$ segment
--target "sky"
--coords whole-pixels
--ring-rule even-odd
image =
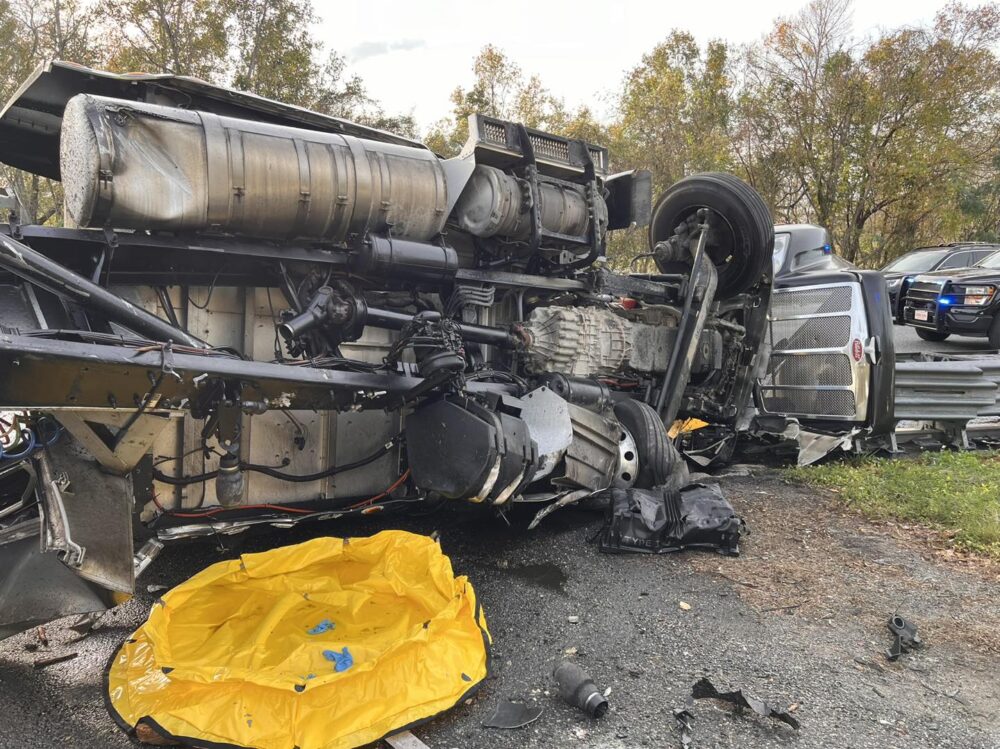
[[[776,18],[793,15],[806,4],[801,0],[698,0],[688,3],[666,0],[576,0],[572,2],[544,0],[314,0],[321,23],[319,35],[330,48],[347,57],[350,72],[361,75],[369,92],[390,113],[414,113],[421,133],[451,111],[449,96],[456,85],[471,85],[473,58],[486,43],[500,47],[527,75],[538,74],[545,86],[573,108],[586,103],[601,117],[609,116],[611,96],[629,70],[675,27],[691,32],[702,45],[711,39],[723,39],[736,44],[753,43],[770,30]],[[930,22],[946,0],[869,0],[855,3],[853,15],[855,33],[862,37],[880,29]]]

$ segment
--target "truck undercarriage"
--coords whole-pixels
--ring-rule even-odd
[[[699,418],[715,440],[739,429],[761,370],[771,287],[772,220],[759,195],[729,174],[694,175],[674,185],[653,205],[648,172],[609,175],[606,149],[487,117],[471,117],[469,141],[459,158],[445,159],[406,139],[184,78],[113,75],[53,62],[28,81],[0,117],[3,162],[63,181],[66,227],[0,226],[0,388],[5,454],[0,466],[0,551],[11,571],[0,585],[0,636],[56,616],[113,604],[134,587],[133,538],[186,538],[413,505],[468,501],[502,514],[516,501],[560,506],[614,488],[646,488],[684,481],[686,469],[666,431],[679,418]],[[648,225],[653,272],[616,272],[605,260],[609,232]],[[60,594],[40,593],[39,575],[48,575]]]

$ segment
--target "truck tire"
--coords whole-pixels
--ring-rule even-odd
[[[943,341],[950,337],[950,333],[934,331],[921,328],[915,328],[918,337],[924,341],[937,342]]]
[[[991,325],[988,336],[989,344],[992,349],[1000,350],[1000,315],[997,315]]]
[[[643,402],[627,398],[614,406],[615,416],[635,441],[638,455],[639,469],[633,484],[635,488],[647,489],[666,485],[673,489],[679,489],[688,483],[688,471],[686,463],[668,435],[667,431],[655,409]]]
[[[704,173],[690,176],[676,182],[659,198],[651,216],[649,235],[651,249],[674,234],[676,228],[702,208],[710,208],[715,215],[706,250],[718,269],[718,298],[727,298],[751,289],[771,267],[774,242],[774,226],[770,211],[759,194],[750,186],[733,175],[722,173]],[[661,272],[675,272],[676,269],[661,267]]]

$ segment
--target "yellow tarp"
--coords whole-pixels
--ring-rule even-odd
[[[156,730],[196,746],[232,746],[268,749],[339,749],[360,746],[453,707],[487,675],[489,634],[472,587],[465,577],[454,577],[450,561],[433,539],[400,531],[386,531],[369,538],[323,538],[215,564],[168,592],[153,608],[148,619],[117,652],[108,674],[109,706],[119,723],[130,728],[143,719]]]

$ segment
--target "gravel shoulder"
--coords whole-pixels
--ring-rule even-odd
[[[47,627],[53,652],[78,651],[78,658],[37,671],[30,666],[37,654],[24,649],[34,636],[22,635],[0,642],[0,747],[127,747],[133,744],[113,723],[104,709],[101,676],[112,651],[143,619],[156,594],[145,592],[148,584],[174,585],[214,561],[320,535],[363,535],[391,526],[426,533],[437,530],[457,572],[468,575],[482,600],[494,640],[492,673],[472,701],[413,731],[431,747],[680,747],[671,709],[683,706],[694,681],[706,675],[721,689],[740,688],[779,707],[794,705],[801,731],[702,700],[693,707],[695,745],[727,747],[1000,747],[1000,581],[995,567],[949,561],[921,534],[893,524],[868,523],[815,490],[786,483],[764,470],[759,475],[725,480],[722,487],[753,529],[738,559],[696,552],[659,556],[602,556],[588,540],[600,526],[599,515],[567,509],[553,514],[534,533],[523,530],[531,514],[517,514],[509,525],[464,509],[422,517],[318,525],[293,531],[225,539],[225,549],[207,542],[167,548],[143,578],[137,598],[108,614],[101,629],[75,644],[63,621]],[[602,687],[609,687],[612,709],[602,721],[592,721],[557,699],[549,675],[556,660],[575,648],[575,657]],[[914,619],[927,646],[890,664],[882,654],[890,639],[884,623],[894,611]],[[522,730],[500,731],[480,726],[503,699],[523,700],[544,707],[542,718]]]

